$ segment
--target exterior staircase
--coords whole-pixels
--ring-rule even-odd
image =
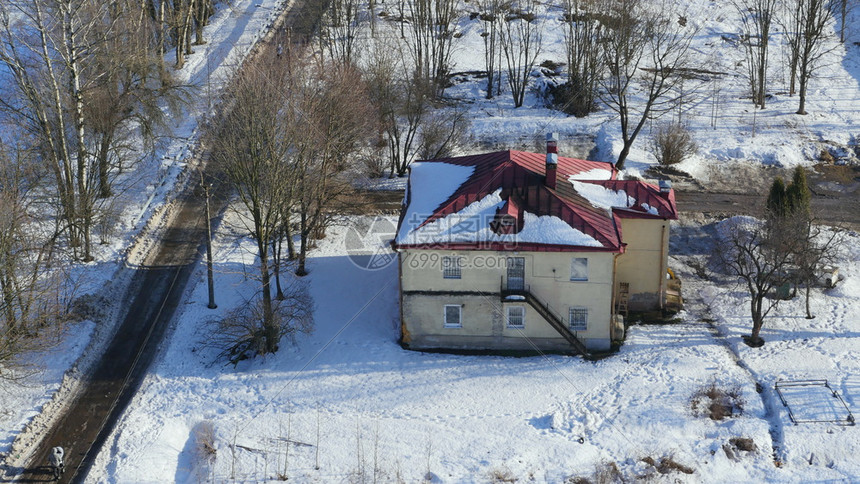
[[[502,301],[507,302],[515,301],[515,299],[508,299],[512,296],[520,296],[542,316],[573,348],[577,352],[585,357],[591,356],[583,342],[570,330],[563,320],[550,310],[549,306],[545,304],[532,294],[527,286],[521,289],[507,289],[503,287],[501,291],[501,295]]]

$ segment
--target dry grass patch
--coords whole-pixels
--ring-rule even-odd
[[[511,470],[506,467],[500,468],[494,468],[489,471],[489,477],[491,482],[495,484],[508,483],[513,483],[518,481],[518,478],[514,476]]]
[[[673,457],[669,456],[662,457],[659,462],[649,456],[641,459],[641,461],[653,467],[661,474],[668,474],[674,472],[680,472],[686,474],[693,474],[695,470],[689,467],[675,461]]]
[[[706,416],[713,420],[717,421],[740,415],[742,413],[745,402],[741,395],[740,388],[736,386],[727,389],[719,387],[713,383],[711,385],[701,388],[694,393],[691,399],[691,410],[696,417]]]
[[[597,465],[591,479],[580,476],[571,476],[565,480],[565,484],[613,484],[626,482],[621,472],[615,462],[604,462]]]

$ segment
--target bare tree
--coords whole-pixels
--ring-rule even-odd
[[[140,5],[118,1],[109,12],[117,27],[103,35],[103,46],[94,57],[90,71],[99,73],[85,85],[85,110],[91,128],[88,133],[91,150],[96,158],[98,167],[98,198],[109,198],[112,194],[112,180],[142,155],[137,139],[142,141],[144,154],[150,152],[156,138],[167,125],[169,115],[178,115],[180,106],[189,89],[178,84],[172,75],[163,71],[162,60],[158,57],[150,23],[146,17],[140,15]]]
[[[191,38],[194,28],[195,3],[199,0],[173,0],[172,8],[170,11],[171,16],[168,19],[170,28],[172,29],[175,48],[175,68],[180,69],[184,67],[185,61],[185,56],[192,53],[192,45]]]
[[[497,71],[498,66],[496,62],[499,55],[499,48],[500,26],[503,15],[503,5],[501,0],[483,0],[478,3],[480,11],[478,16],[483,26],[484,30],[481,34],[484,45],[484,62],[487,75],[486,99],[493,99],[495,85],[500,83],[500,75]]]
[[[645,6],[638,0],[620,0],[613,4],[611,14],[614,20],[611,28],[607,28],[601,43],[603,61],[608,70],[608,75],[600,80],[599,98],[609,107],[618,114],[623,142],[623,147],[616,162],[616,168],[622,169],[633,143],[648,120],[672,110],[678,99],[673,94],[682,77],[679,73],[680,68],[689,65],[688,52],[695,30],[691,27],[683,27],[677,21],[665,17],[660,6]]]
[[[845,42],[846,25],[846,21],[848,16],[853,10],[856,6],[856,0],[836,0],[835,3],[839,10],[840,16],[839,36],[841,44]]]
[[[19,357],[25,353],[42,347],[46,342],[46,336],[51,335],[68,311],[65,289],[69,286],[67,276],[58,266],[51,272],[47,269],[52,263],[53,245],[56,240],[57,232],[46,231],[38,225],[31,205],[34,199],[30,192],[38,176],[33,152],[19,145],[9,146],[0,139],[0,379],[13,380],[29,372],[20,373],[29,365]]]
[[[431,86],[434,96],[441,96],[448,82],[447,77],[450,66],[450,59],[456,19],[458,14],[454,0],[411,0],[407,2],[411,31],[407,39],[407,45],[413,61],[415,76],[425,84]]]
[[[537,2],[530,0],[521,8],[510,8],[505,14],[506,16],[500,30],[500,42],[506,63],[507,79],[513,97],[514,105],[517,109],[523,105],[525,94],[531,74],[542,47],[542,34],[540,26],[535,22]]]
[[[112,22],[107,13],[107,7],[95,2],[71,0],[39,0],[32,2],[0,4],[0,61],[9,69],[18,97],[11,102],[3,102],[39,143],[42,157],[53,175],[61,208],[58,216],[66,222],[71,246],[75,249],[76,257],[86,261],[91,259],[90,231],[94,215],[94,205],[97,193],[97,162],[88,142],[88,120],[85,105],[85,75],[94,55],[102,46],[101,36],[91,34],[109,29]],[[16,9],[14,17],[21,22],[13,25],[11,8]]]
[[[174,83],[162,71],[151,24],[137,3],[122,1],[106,3],[93,0],[39,0],[31,2],[0,3],[0,61],[8,74],[7,95],[0,97],[0,107],[27,132],[54,182],[61,220],[77,259],[91,260],[91,231],[97,215],[98,199],[111,195],[111,180],[135,154],[136,144],[129,139],[143,133],[144,144],[151,141],[156,128],[168,113],[163,109],[176,99]]]
[[[264,331],[261,336],[263,343],[259,353],[276,352],[280,335],[272,304],[269,249],[281,222],[281,215],[291,200],[287,199],[286,189],[296,183],[295,171],[287,162],[290,138],[294,133],[288,117],[284,115],[284,107],[288,102],[289,91],[287,74],[279,62],[265,66],[255,63],[245,67],[229,89],[228,98],[232,108],[225,118],[207,138],[211,144],[212,159],[235,189],[245,211],[242,219],[247,233],[256,241],[261,285],[261,313]]]
[[[470,124],[469,111],[459,106],[455,105],[449,108],[442,108],[431,111],[426,117],[421,130],[421,141],[418,151],[418,156],[422,159],[433,159],[453,156],[456,149],[466,144],[468,128]]]
[[[381,135],[388,150],[390,163],[389,176],[404,176],[409,165],[414,159],[419,148],[418,132],[430,108],[430,100],[432,96],[432,88],[406,68],[402,58],[385,43],[377,42],[372,49],[372,58],[365,70],[365,78],[368,84],[369,98],[376,109],[380,120]]]
[[[777,0],[739,0],[734,3],[741,18],[743,31],[741,39],[747,54],[747,66],[753,103],[764,110],[767,85],[767,72],[769,56],[769,44],[771,28],[776,14]]]
[[[307,274],[306,261],[311,238],[322,238],[333,213],[338,213],[350,199],[349,183],[342,175],[349,165],[350,158],[366,141],[369,135],[374,132],[375,126],[367,121],[375,117],[372,107],[367,100],[367,92],[359,71],[350,66],[334,66],[319,62],[296,62],[291,70],[290,95],[290,114],[296,135],[291,139],[290,162],[297,175],[295,183],[297,195],[296,207],[301,244],[295,274],[302,275]]]
[[[826,45],[832,36],[832,31],[828,28],[833,16],[832,11],[834,3],[829,0],[792,0],[788,6],[788,24],[787,31],[789,48],[790,94],[794,94],[796,78],[799,97],[799,106],[796,114],[807,115],[805,108],[808,84],[810,79],[814,74],[815,69],[819,67],[824,57],[836,47]]]
[[[812,217],[802,224],[797,234],[801,239],[794,257],[795,273],[795,282],[804,286],[805,290],[805,301],[806,319],[814,319],[810,306],[810,296],[811,288],[818,280],[823,268],[828,265],[833,265],[837,258],[844,243],[845,233],[841,228],[826,228],[816,223]]]
[[[352,65],[355,60],[357,37],[359,26],[360,3],[356,0],[332,0],[324,13],[322,27],[318,30],[325,50],[332,61],[339,64]]]
[[[776,289],[792,280],[789,269],[799,246],[795,233],[796,228],[770,216],[765,222],[749,218],[736,218],[725,221],[722,225],[715,252],[720,268],[731,276],[737,277],[746,289],[750,299],[750,314],[752,321],[752,329],[746,343],[756,348],[764,343],[760,335],[765,317],[778,305],[780,299],[772,294]]]
[[[604,75],[603,57],[601,56],[600,45],[604,27],[598,12],[602,11],[603,3],[595,0],[564,0],[564,19],[567,28],[565,32],[565,46],[568,68],[568,78],[563,111],[578,117],[586,116],[596,108],[596,99],[599,80]]]
[[[655,157],[661,165],[667,166],[679,163],[696,153],[698,149],[690,131],[683,124],[677,123],[662,124],[656,128],[652,145]]]
[[[214,13],[214,7],[212,4],[212,0],[195,0],[194,4],[193,19],[195,35],[194,45],[202,45],[206,43],[203,33],[203,30],[208,23],[209,19]]]
[[[784,231],[786,237],[792,237],[797,240],[790,245],[794,248],[791,270],[794,284],[801,284],[805,286],[805,301],[807,318],[812,319],[810,304],[810,288],[815,284],[823,266],[834,262],[844,241],[844,232],[838,228],[825,228],[816,223],[811,204],[811,192],[808,186],[805,169],[799,166],[794,169],[791,181],[787,187],[780,176],[775,179],[770,189],[766,204],[772,222],[789,229]]]

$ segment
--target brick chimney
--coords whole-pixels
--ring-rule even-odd
[[[558,150],[557,146],[558,138],[558,133],[548,133],[546,136],[546,165],[545,169],[546,175],[545,185],[549,188],[556,189],[558,157]]]

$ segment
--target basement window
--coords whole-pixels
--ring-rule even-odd
[[[507,328],[524,328],[525,316],[525,308],[522,306],[507,306]]]
[[[584,307],[577,307],[569,307],[569,326],[572,331],[587,331],[588,315],[588,309]]]
[[[462,328],[461,313],[462,305],[445,305],[444,310],[444,327],[449,328]]]

